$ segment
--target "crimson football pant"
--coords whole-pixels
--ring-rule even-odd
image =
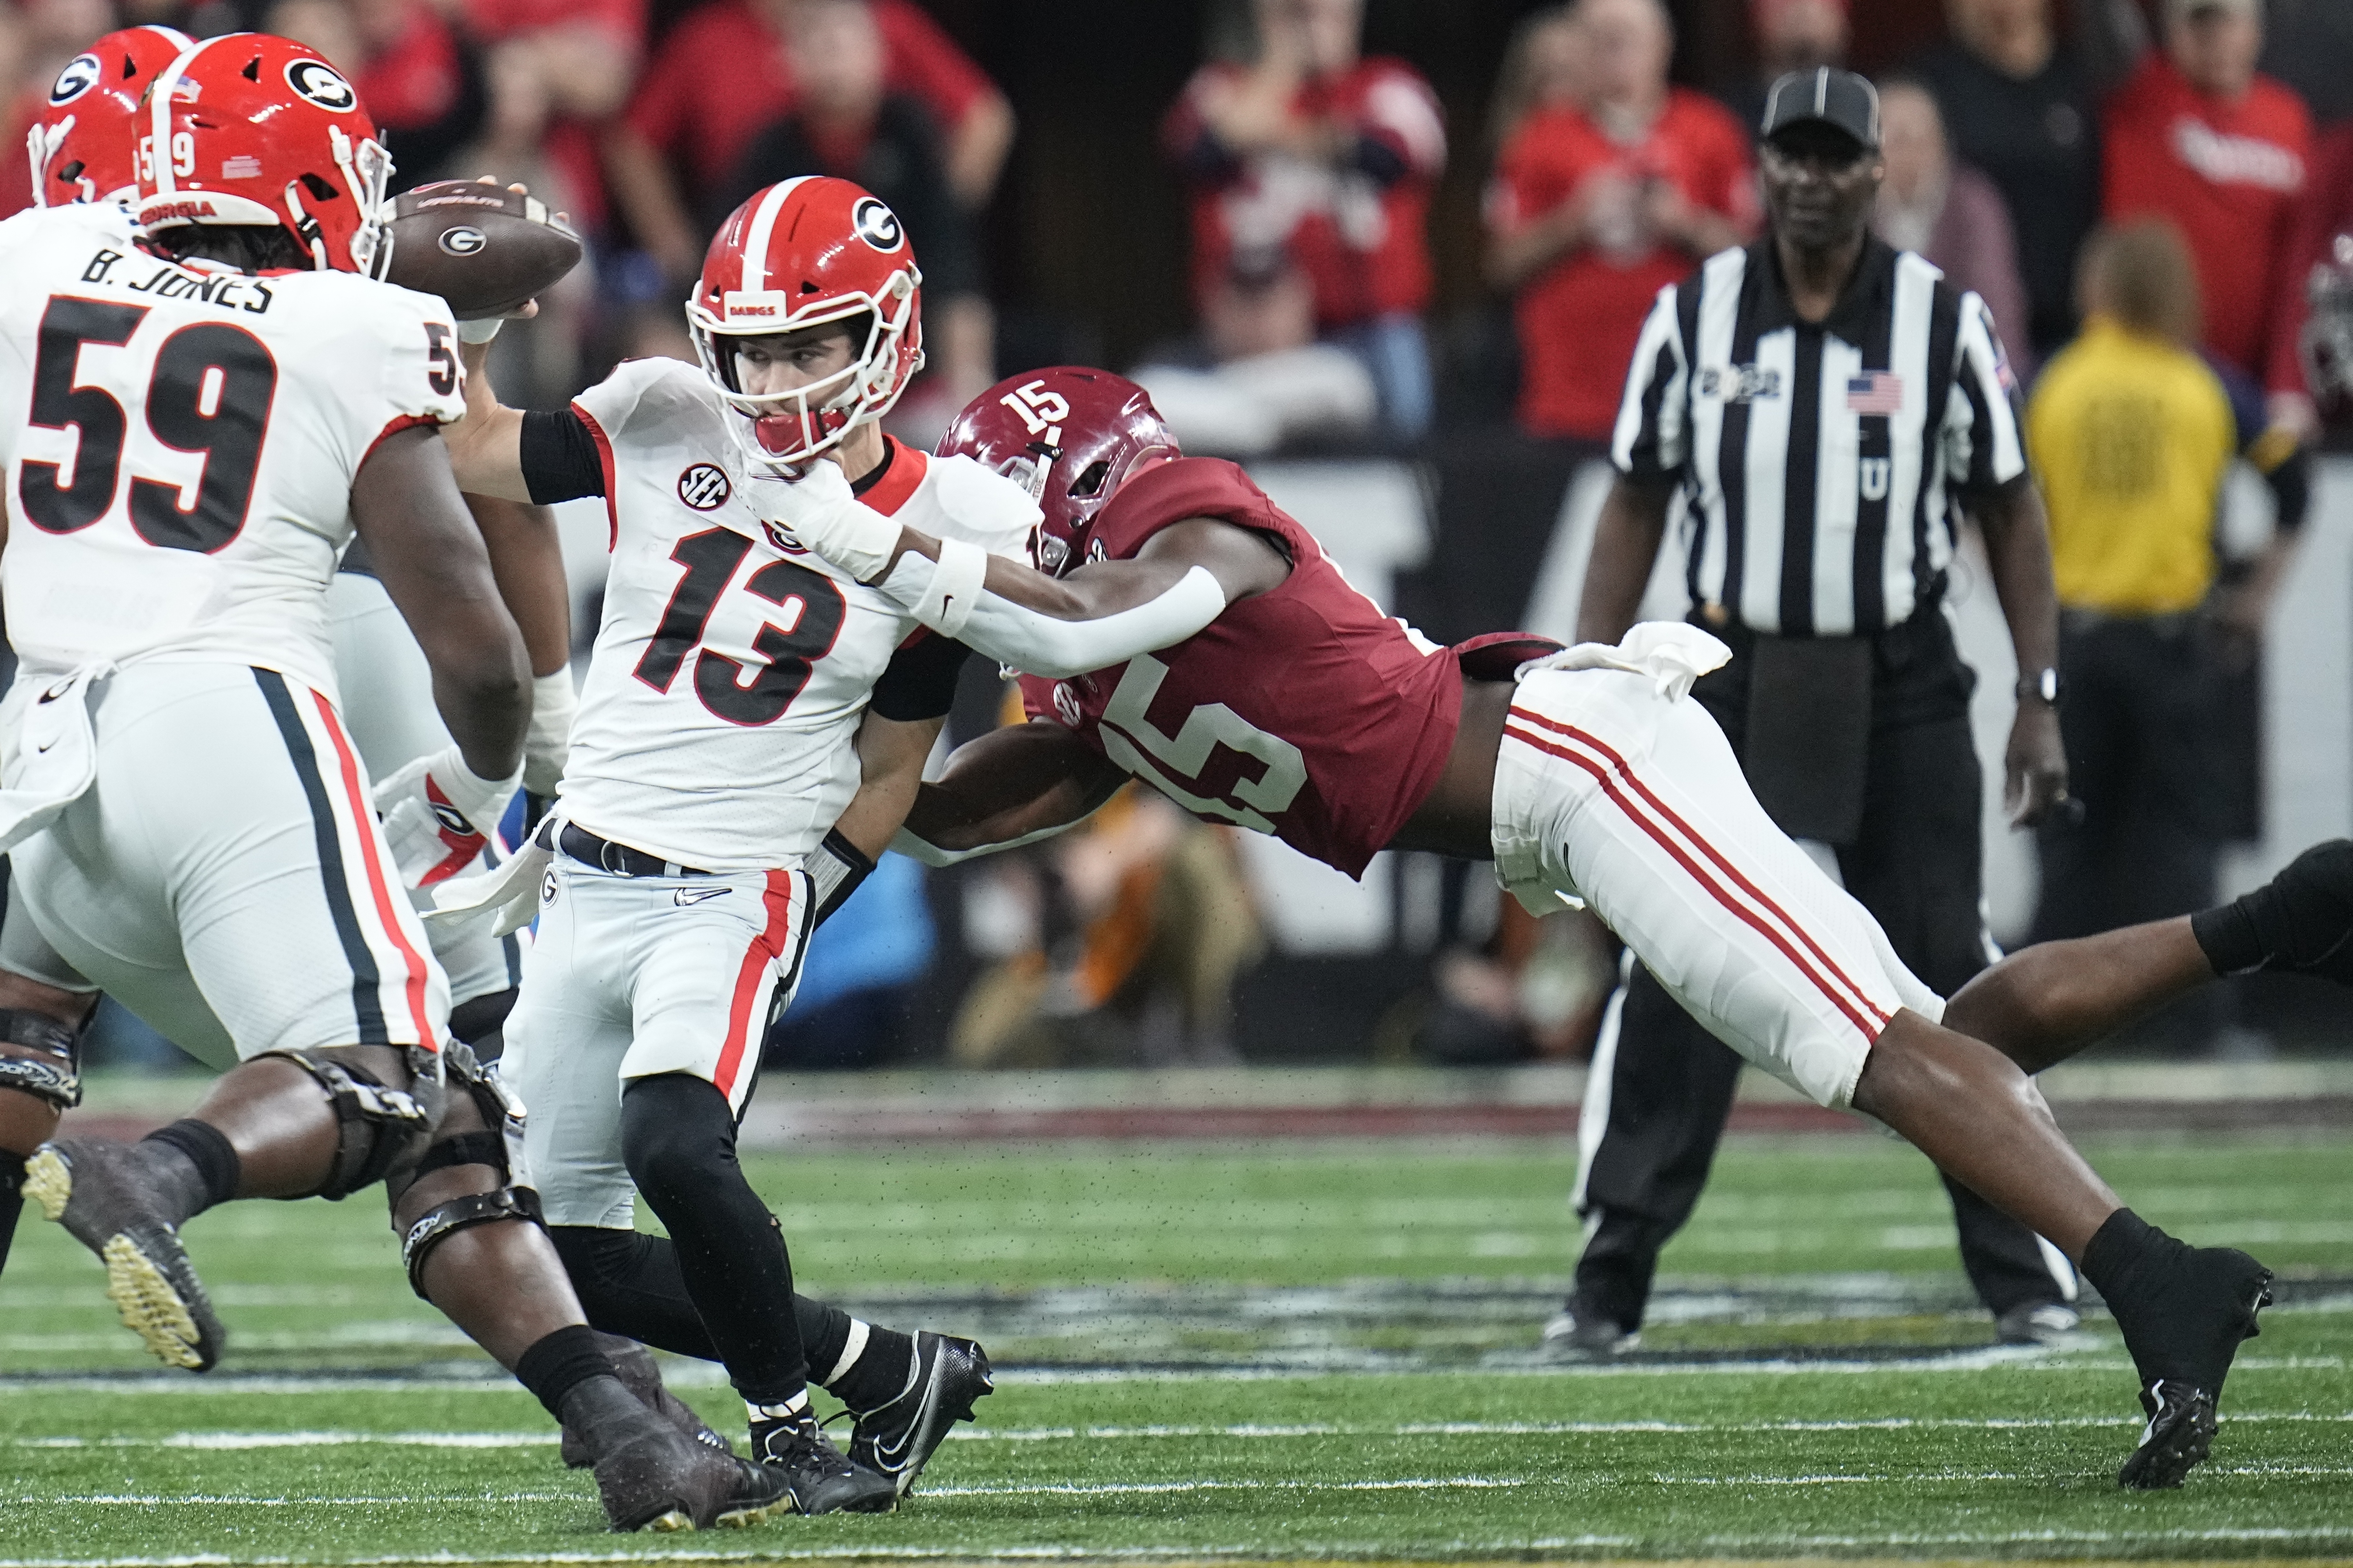
[[[1876,919],[1904,965],[1939,995],[1950,996],[1989,962],[1981,910],[1981,778],[1967,715],[1974,677],[1958,657],[1942,611],[1931,609],[1877,638],[1864,806],[1855,842],[1836,851],[1844,887]],[[1661,1248],[1687,1221],[1705,1184],[1743,1065],[1741,1058],[1699,1026],[1638,962],[1610,1010],[1595,1056],[1591,1092],[1607,1097],[1584,1120],[1577,1205],[1588,1230],[1571,1302],[1579,1316],[1609,1317],[1630,1331],[1641,1325]],[[1996,1316],[2020,1306],[2073,1299],[2076,1281],[2063,1255],[1958,1183],[1944,1178],[1954,1208],[1963,1266],[1980,1300]],[[1722,632],[1736,658],[1692,688],[1738,753],[1746,731],[1748,659],[1737,627]]]

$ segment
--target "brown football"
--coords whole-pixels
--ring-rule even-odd
[[[536,199],[491,184],[452,180],[424,184],[396,197],[389,231],[393,247],[385,277],[393,283],[442,298],[459,321],[480,320],[505,315],[558,281],[580,261],[584,251],[579,237]]]

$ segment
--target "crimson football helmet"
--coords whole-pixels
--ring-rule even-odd
[[[2310,315],[2301,341],[2305,368],[2312,395],[2319,403],[2341,405],[2353,399],[2353,232],[2336,236],[2321,259],[2314,267],[2307,283]]]
[[[1011,376],[980,395],[957,416],[937,446],[939,456],[965,456],[1023,486],[1040,508],[1043,521],[1032,535],[1031,552],[1037,569],[1057,577],[1101,553],[1092,550],[1091,528],[1101,509],[1126,480],[1144,468],[1182,455],[1176,437],[1159,416],[1144,387],[1110,373],[1082,367],[1058,367]]]
[[[882,418],[923,365],[920,308],[921,276],[902,225],[888,205],[849,180],[804,175],[757,192],[727,219],[712,240],[686,314],[703,370],[745,421],[733,431],[747,460],[772,470],[797,468],[837,445],[854,426]],[[864,316],[865,338],[849,366],[830,377],[787,392],[756,395],[744,391],[733,340],[776,335]]]
[[[148,96],[148,122],[137,146],[138,196],[133,215],[143,236],[190,224],[281,227],[293,237],[316,268],[379,276],[390,255],[385,229],[390,210],[385,193],[394,165],[353,85],[314,50],[283,37],[248,33],[218,36],[181,55],[158,77]]]
[[[35,205],[44,206],[107,200],[129,201],[136,186],[135,154],[142,98],[151,82],[193,43],[185,35],[165,26],[139,26],[110,33],[67,64],[54,81],[40,115],[26,135]]]

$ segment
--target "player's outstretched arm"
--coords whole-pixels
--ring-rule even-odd
[[[531,671],[523,640],[500,593],[482,536],[454,483],[440,434],[418,426],[395,433],[378,443],[355,476],[351,501],[353,522],[381,581],[416,637],[432,669],[436,704],[469,770],[481,781],[511,780],[518,769],[531,710]]]
[[[461,342],[466,414],[444,432],[458,488],[468,493],[522,502],[533,501],[521,463],[522,411],[500,405],[487,372],[490,342]]]
[[[1072,826],[1095,811],[1125,782],[1127,774],[1057,724],[1040,721],[997,730],[955,751],[940,781],[922,786],[892,847],[932,866],[945,866],[976,855],[1035,841]]]

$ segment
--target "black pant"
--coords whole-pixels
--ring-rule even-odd
[[[1961,662],[1941,610],[1931,608],[1876,639],[1864,807],[1855,841],[1836,850],[1845,887],[1879,921],[1898,955],[1926,984],[1948,996],[1987,963],[1979,903],[1981,782],[1967,712],[1975,675]],[[1662,1247],[1685,1224],[1704,1186],[1743,1060],[1694,1021],[1639,963],[1626,989],[1613,1041],[1605,1037],[1588,1092],[1609,1093],[1608,1119],[1588,1171],[1581,1205],[1592,1231],[1576,1272],[1576,1310],[1639,1327]],[[2021,1305],[2057,1300],[2063,1292],[2034,1235],[1948,1177],[1964,1266],[1982,1302],[1997,1315]],[[1693,689],[1741,752],[1747,723],[1747,637],[1736,628],[1722,633],[1736,658]]]

